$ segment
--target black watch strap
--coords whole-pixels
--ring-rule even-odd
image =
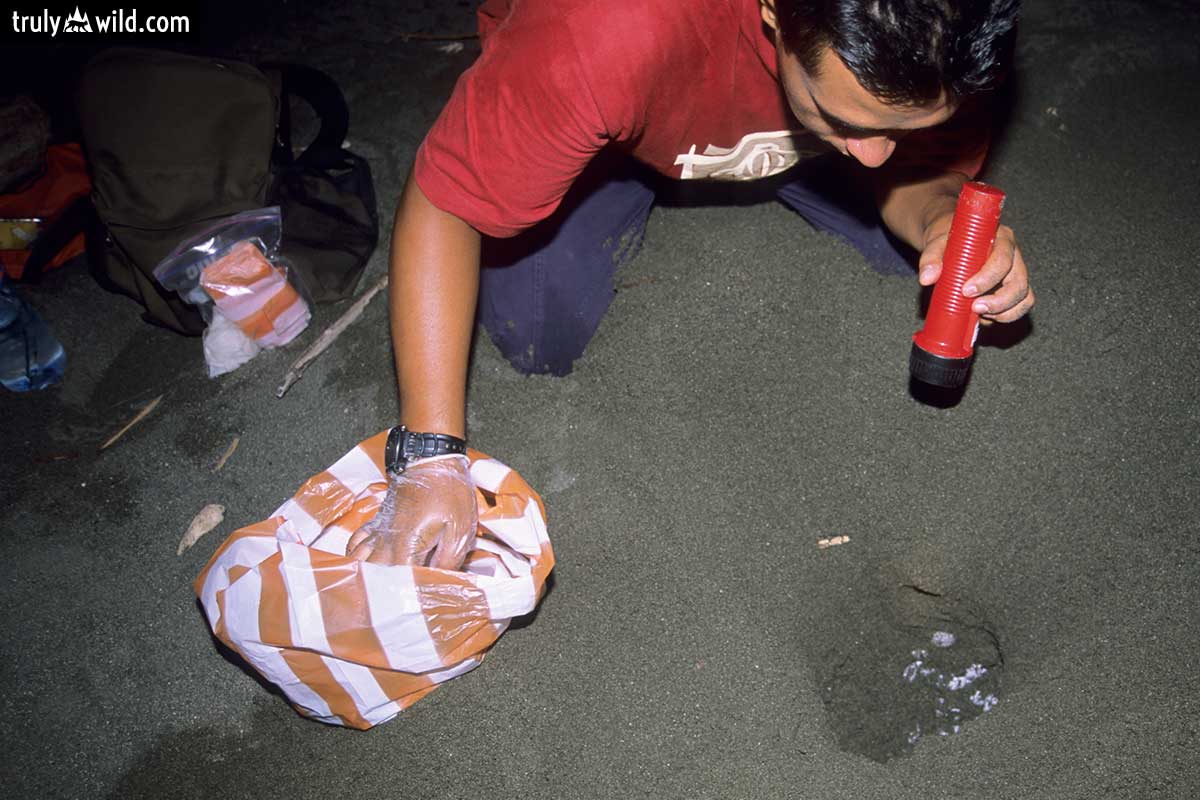
[[[409,463],[419,459],[452,454],[466,455],[466,443],[463,439],[442,433],[422,432],[412,432],[402,425],[394,428],[390,431],[385,448],[385,466],[389,472],[402,473]]]

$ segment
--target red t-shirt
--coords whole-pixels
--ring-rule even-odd
[[[459,79],[451,98],[418,150],[414,171],[418,185],[434,205],[461,218],[485,234],[500,237],[516,234],[550,215],[589,160],[604,146],[614,145],[667,176],[682,179],[756,179],[779,173],[805,157],[833,150],[801,127],[789,110],[778,79],[775,48],[761,21],[759,0],[643,0],[636,2],[581,0],[493,0],[480,11],[483,54]],[[977,126],[949,125],[907,137],[898,144],[896,155],[975,175],[982,163],[986,139]]]

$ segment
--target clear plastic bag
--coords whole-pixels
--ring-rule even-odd
[[[211,377],[228,372],[253,357],[260,349],[282,346],[293,340],[307,325],[311,317],[310,305],[296,276],[278,253],[283,229],[279,206],[255,209],[213,221],[211,226],[181,243],[156,266],[154,274],[159,283],[199,309],[208,326],[204,334],[205,354]]]

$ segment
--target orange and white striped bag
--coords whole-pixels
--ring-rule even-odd
[[[200,284],[222,314],[262,347],[278,347],[288,343],[304,330],[312,316],[307,304],[287,279],[285,271],[271,262],[253,240],[242,240],[202,268]]]
[[[477,537],[461,573],[418,566],[383,566],[349,559],[344,552],[352,534],[375,515],[388,486],[383,468],[385,431],[361,443],[325,471],[310,479],[268,519],[235,531],[214,554],[193,584],[214,634],[283,691],[301,714],[328,723],[366,729],[388,720],[444,682],[474,668],[514,618],[534,610],[554,563],[541,499],[514,470],[473,450],[468,452],[479,510]]]

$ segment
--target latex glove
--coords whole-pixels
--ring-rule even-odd
[[[464,456],[448,456],[412,463],[402,474],[391,476],[387,493],[376,516],[353,535],[347,544],[347,554],[353,558],[383,565],[410,564],[453,570],[460,568],[473,543],[476,534],[477,512],[475,489],[469,470],[469,460]]]
[[[993,322],[1013,322],[1025,315],[1034,305],[1035,299],[1030,285],[1028,269],[1011,228],[1005,225],[999,225],[992,252],[979,272],[970,278],[963,288],[963,295],[976,298],[971,309],[979,315],[984,326]],[[926,228],[923,247],[919,262],[919,284],[927,286],[935,283],[941,272],[941,265],[953,216],[952,211],[937,218]]]

